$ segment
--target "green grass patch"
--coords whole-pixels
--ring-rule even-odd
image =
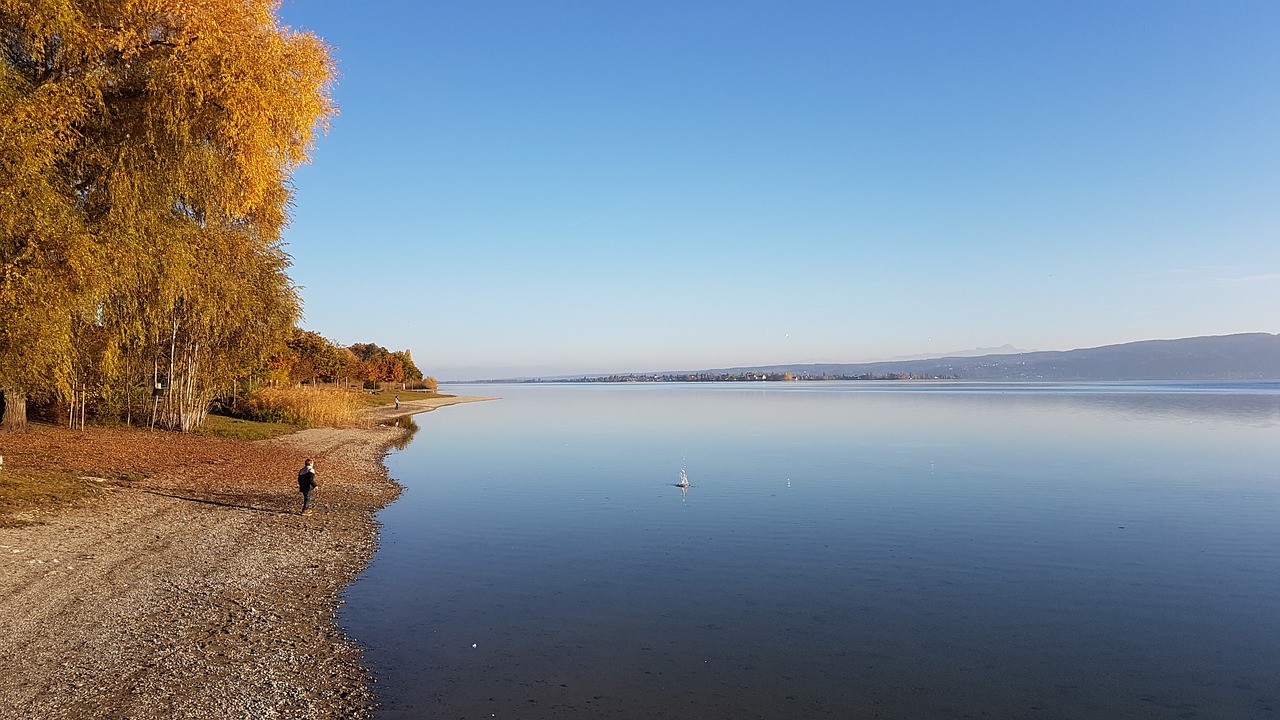
[[[365,405],[372,407],[394,404],[397,395],[401,402],[455,397],[454,395],[428,391],[408,390],[382,390],[378,391],[362,390],[362,400]]]
[[[303,428],[303,425],[288,423],[262,422],[241,419],[220,415],[208,414],[202,426],[195,431],[199,434],[245,440],[259,440],[272,438],[293,433]]]
[[[65,507],[81,504],[102,491],[99,484],[70,474],[51,471],[21,470],[0,470],[0,527],[18,527],[40,523],[42,516]]]

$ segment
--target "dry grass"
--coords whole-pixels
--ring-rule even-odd
[[[350,427],[362,425],[360,410],[366,405],[359,392],[332,388],[263,388],[237,403],[236,412],[246,419],[264,422],[284,423],[308,427]]]
[[[79,504],[101,491],[100,486],[92,480],[83,479],[73,474],[54,470],[0,470],[0,527],[15,527],[39,523],[41,516],[65,507]]]

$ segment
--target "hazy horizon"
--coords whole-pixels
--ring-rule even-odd
[[[624,374],[642,374],[710,370],[727,368],[782,365],[845,364],[926,359],[935,357],[968,356],[983,354],[1008,354],[1039,351],[1016,348],[1006,345],[1001,347],[987,348],[974,348],[944,352],[938,355],[923,355],[884,357],[850,360],[818,360],[742,363],[701,367],[682,367],[627,369],[585,370],[562,372],[554,368],[548,368],[546,372],[531,373],[515,372],[504,375],[485,375],[481,377],[461,377],[442,373],[438,376],[442,381],[469,382],[491,380]],[[476,367],[461,368],[461,372],[476,372]],[[527,370],[527,366],[510,366],[511,370]]]
[[[315,0],[282,4],[283,19],[332,43],[341,75],[334,93],[342,111],[296,178],[295,217],[286,235],[305,306],[304,326],[341,343],[370,342],[410,351],[425,373],[457,380],[938,356],[974,346],[1064,350],[1145,340],[1273,331],[1280,300],[1280,84],[1279,5],[1140,2],[1115,6],[945,2],[605,4],[574,2],[433,4]]]
[[[1035,352],[1035,350],[988,348],[973,348],[968,350],[945,352],[937,356],[927,355],[887,357],[855,360],[820,360],[787,362],[735,363],[724,365],[701,367],[684,367],[592,370],[562,372],[554,368],[548,368],[546,372],[530,373],[518,372],[502,375],[485,375],[481,377],[461,377],[443,373],[438,377],[444,381],[467,382],[492,380],[601,375],[620,374],[640,374],[697,371],[741,367],[785,365],[792,364],[796,365],[860,363],[918,359],[926,359],[934,357],[963,356],[977,353],[982,350],[988,350],[992,352],[983,354],[1003,354],[1021,352]],[[510,366],[511,371],[527,370],[527,366]],[[462,373],[475,372],[477,368],[461,368]]]
[[[1044,352],[1066,352],[1131,344],[1126,342],[1085,348],[1024,349],[1006,345],[998,347],[977,348],[944,352],[934,355],[901,356],[858,360],[830,360],[785,362],[737,363],[699,367],[677,367],[626,369],[586,370],[573,372],[561,372],[554,369],[538,373],[520,373],[521,367],[511,368],[512,372],[504,374],[500,372],[474,377],[440,375],[441,382],[496,382],[541,379],[570,379],[584,377],[598,377],[635,375],[639,376],[675,374],[694,372],[714,372],[752,368],[792,367],[797,368],[814,365],[851,365],[951,358],[968,358],[1020,354],[1034,354]],[[1146,338],[1135,342],[1199,339],[1207,336],[1197,336],[1193,338]]]

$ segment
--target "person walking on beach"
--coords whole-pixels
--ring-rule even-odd
[[[312,514],[311,503],[312,494],[318,483],[316,481],[316,473],[312,459],[308,458],[298,474],[298,483],[300,492],[303,494],[303,502],[302,515],[308,515]]]

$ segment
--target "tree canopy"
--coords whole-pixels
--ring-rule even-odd
[[[269,364],[272,369],[270,380],[278,384],[286,381],[295,383],[348,381],[365,382],[408,382],[421,381],[425,378],[413,361],[409,350],[393,352],[372,343],[357,343],[344,348],[316,333],[295,328],[287,347],[274,356]]]
[[[145,414],[166,427],[188,429],[201,420],[208,401],[218,389],[261,370],[267,358],[289,339],[300,308],[279,236],[287,220],[292,169],[307,159],[315,135],[335,112],[329,89],[335,71],[328,48],[317,36],[281,25],[277,0],[0,0],[0,328],[0,389],[4,393],[6,427],[24,423],[26,397],[43,394],[116,408],[127,420]]]

